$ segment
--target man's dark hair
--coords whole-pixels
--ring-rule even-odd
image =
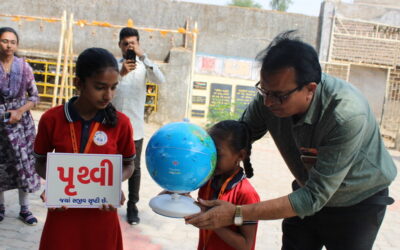
[[[119,41],[120,41],[127,37],[131,37],[133,36],[137,37],[137,41],[139,41],[139,34],[138,30],[133,28],[128,27],[124,27],[126,28],[121,29],[119,36]]]
[[[321,68],[317,53],[313,47],[308,44],[301,41],[298,37],[294,36],[295,30],[291,30],[282,33],[275,37],[268,47],[259,53],[256,59],[262,63],[261,72],[266,73],[270,73],[283,68],[292,67],[295,69],[296,75],[296,81],[299,86],[304,86],[311,82],[319,83],[321,79]]]

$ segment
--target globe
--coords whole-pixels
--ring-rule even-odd
[[[187,122],[174,122],[166,125],[160,128],[149,140],[146,150],[146,162],[147,168],[153,180],[163,188],[169,191],[181,193],[195,190],[202,186],[210,177],[215,169],[216,161],[216,149],[212,139],[205,130],[194,124]]]
[[[172,192],[172,194],[163,194],[155,197],[150,200],[149,204],[153,211],[164,216],[180,218],[192,214],[200,212],[200,208],[195,204],[192,198],[177,194],[194,191],[203,185],[210,178],[214,171],[217,157],[215,145],[211,137],[200,127],[194,124],[187,122],[174,122],[166,125],[160,128],[150,139],[147,146],[145,154],[146,158],[146,165],[149,173],[154,181],[165,190]]]

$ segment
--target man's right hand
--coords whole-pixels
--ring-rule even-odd
[[[136,62],[132,60],[124,60],[122,64],[122,67],[120,71],[120,75],[123,76],[124,76],[133,70],[137,69],[136,68]]]

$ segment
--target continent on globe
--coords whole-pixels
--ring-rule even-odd
[[[160,128],[149,140],[146,150],[146,162],[147,168],[154,181],[164,189],[176,193],[185,193],[193,191],[199,188],[210,178],[214,171],[216,163],[217,157],[216,149],[213,141],[206,131],[199,126],[186,122],[177,122],[168,124]],[[178,204],[190,199],[189,203],[193,203],[194,200],[185,196],[169,195],[165,195],[161,198],[160,196],[153,198],[150,204],[154,211],[165,216],[176,217],[182,217],[194,212],[190,209],[186,212],[176,211],[176,206],[186,206],[182,204]],[[169,205],[173,207],[171,212],[168,211],[168,203],[173,202]],[[163,207],[154,209],[153,205]],[[195,204],[195,211],[199,210]]]

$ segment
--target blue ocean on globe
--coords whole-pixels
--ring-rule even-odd
[[[188,122],[174,122],[166,125],[160,128],[150,139],[147,146],[145,155],[147,168],[154,181],[166,190],[179,193],[184,192],[189,192],[199,188],[210,178],[214,171],[217,158],[216,149],[213,141],[206,131],[199,126]]]

